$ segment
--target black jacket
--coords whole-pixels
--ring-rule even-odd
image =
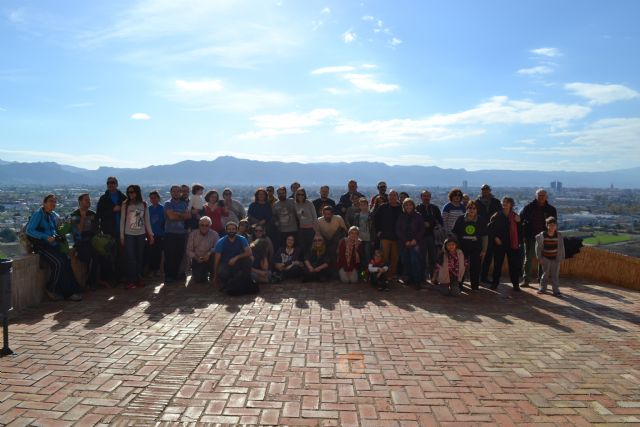
[[[528,204],[521,210],[520,215],[523,226],[524,234],[527,239],[534,239],[536,234],[533,225],[534,210],[538,208],[538,203],[535,199]],[[544,220],[545,219],[551,216],[557,218],[557,209],[551,205],[547,201],[542,207]],[[545,224],[538,224],[538,228],[542,226],[541,231],[546,228]]]
[[[502,211],[502,205],[500,201],[496,198],[492,196],[490,200],[488,208],[484,204],[481,200],[481,198],[476,199],[476,204],[478,211],[478,215],[482,217],[486,221],[488,222],[496,212]]]
[[[502,246],[506,248],[510,248],[510,230],[508,217],[501,211],[495,213],[491,218],[488,225],[488,229],[489,243],[495,245],[494,237],[498,237],[502,242]],[[523,239],[522,224],[521,220],[517,225],[518,242],[522,243]]]
[[[396,232],[396,225],[399,217],[402,212],[402,205],[392,206],[388,203],[385,203],[378,208],[375,212],[374,217],[375,230],[380,233],[380,239],[391,240],[397,240],[398,238]]]
[[[425,227],[425,235],[433,235],[434,229],[436,224],[443,225],[442,215],[439,208],[431,203],[427,206],[422,203],[416,207],[416,211],[421,214],[424,222],[429,222],[429,227]]]
[[[120,224],[116,222],[116,214],[112,211],[115,205],[112,200],[108,189],[100,198],[97,206],[98,226],[103,233],[113,236],[117,239],[119,239],[120,233]],[[118,201],[117,205],[121,206],[126,197],[121,191],[117,190],[118,197]]]

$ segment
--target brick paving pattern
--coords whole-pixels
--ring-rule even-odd
[[[536,295],[532,288],[515,295],[503,285],[498,294],[486,289],[456,298],[441,296],[432,289],[418,291],[400,286],[385,294],[363,285],[285,283],[265,286],[258,297],[228,298],[205,285],[167,286],[158,285],[132,291],[100,291],[87,295],[83,303],[53,302],[20,313],[11,326],[11,348],[18,354],[0,359],[0,425],[16,426],[164,425],[179,423],[351,426],[557,425],[640,424],[640,293],[599,283],[563,280],[565,299]]]

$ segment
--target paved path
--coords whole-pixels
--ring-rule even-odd
[[[566,298],[539,297],[531,288],[516,296],[504,285],[498,295],[486,289],[458,298],[442,297],[433,290],[417,291],[401,287],[384,294],[360,285],[290,283],[265,287],[258,297],[227,298],[203,285],[149,287],[132,291],[100,291],[88,295],[83,303],[49,303],[22,313],[11,327],[12,348],[18,355],[0,359],[0,425],[147,425],[159,422],[194,422],[230,424],[375,426],[448,425],[576,425],[628,423],[640,425],[640,293],[591,282],[565,281]]]

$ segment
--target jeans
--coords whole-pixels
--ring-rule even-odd
[[[154,244],[152,245],[147,244],[146,249],[146,264],[148,268],[151,272],[159,271],[161,263],[164,244],[164,240],[163,236],[154,236]]]
[[[125,248],[127,271],[127,283],[137,283],[142,278],[144,267],[144,251],[146,243],[146,235],[125,235]]]
[[[417,247],[408,248],[404,247],[401,251],[402,265],[404,269],[404,273],[408,275],[410,283],[415,284],[420,284],[423,279],[424,274],[422,269],[421,254]]]

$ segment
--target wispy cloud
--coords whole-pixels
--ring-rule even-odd
[[[549,74],[553,72],[554,71],[551,67],[544,65],[539,65],[541,66],[536,66],[528,68],[518,69],[517,74],[534,76],[532,75],[540,75]]]
[[[569,138],[570,145],[567,147],[571,155],[592,155],[612,157],[616,157],[620,164],[638,164],[640,160],[640,150],[638,150],[638,135],[640,135],[640,116],[631,118],[611,118],[598,120],[580,130],[557,132],[551,136]]]
[[[353,73],[349,73],[343,77],[360,90],[371,91],[380,93],[384,93],[397,91],[400,87],[396,84],[381,83],[377,81],[373,75],[367,74]]]
[[[326,8],[322,9],[320,13],[324,15],[329,15],[331,13],[331,9],[328,7],[324,7]]]
[[[625,86],[617,84],[598,84],[576,82],[565,84],[564,87],[575,95],[588,99],[590,104],[597,105],[607,104],[618,101],[634,99],[640,96],[638,92]]]
[[[539,48],[533,49],[530,52],[538,56],[548,57],[552,58],[561,56],[561,53],[559,49],[554,47],[543,47]]]
[[[402,40],[396,37],[393,37],[390,42],[391,46],[397,46],[401,44],[402,44]]]
[[[134,160],[130,162],[120,157],[114,157],[102,154],[84,154],[76,152],[70,153],[66,152],[31,150],[22,150],[0,149],[0,153],[11,157],[13,161],[24,162],[32,162],[36,159],[42,159],[48,161],[54,161],[63,164],[73,165],[84,168],[96,168],[103,166],[111,165],[121,167],[127,166],[132,167],[140,167]]]
[[[151,118],[151,116],[145,113],[139,112],[131,115],[130,118],[134,120],[150,120]]]
[[[342,38],[344,42],[348,44],[353,42],[356,40],[357,36],[357,35],[354,31],[350,30],[348,30],[342,34]]]
[[[305,113],[296,112],[281,114],[271,114],[256,116],[251,119],[260,130],[246,133],[239,135],[238,138],[243,139],[254,139],[264,137],[272,137],[282,135],[300,134],[309,132],[311,128],[314,128],[328,123],[336,118],[339,114],[337,110],[329,108],[318,108]]]
[[[196,81],[176,80],[176,87],[182,90],[188,91],[203,92],[217,92],[223,90],[223,84],[218,80],[204,80]]]
[[[310,74],[314,75],[329,74],[356,71],[356,67],[347,65],[343,65],[341,66],[331,66],[323,67],[316,69],[312,70]]]
[[[87,108],[92,106],[95,104],[92,102],[82,102],[78,103],[73,103],[65,105],[65,108]]]

